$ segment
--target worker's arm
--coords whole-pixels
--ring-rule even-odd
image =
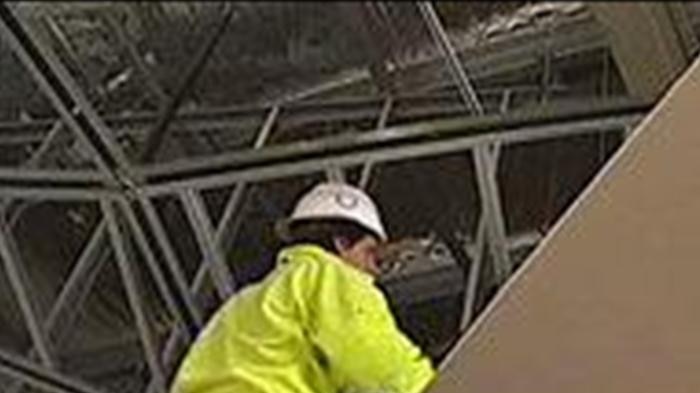
[[[430,360],[398,329],[382,294],[367,278],[348,270],[352,268],[322,261],[318,261],[307,266],[311,271],[305,273],[305,280],[309,280],[306,286],[306,297],[310,337],[326,359],[329,368],[341,386],[349,391],[363,391],[395,393],[418,393],[424,391],[435,376]]]

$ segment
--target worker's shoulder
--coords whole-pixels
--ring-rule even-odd
[[[338,258],[337,257],[318,246],[310,244],[300,244],[283,249],[279,254],[278,259],[278,265],[283,266],[289,266],[295,268],[302,266],[309,268],[315,268],[319,269],[326,268],[332,268],[337,266],[334,260]]]
[[[280,265],[289,265],[290,269],[302,271],[307,275],[337,275],[354,281],[358,281],[367,284],[371,284],[371,276],[343,262],[340,257],[318,246],[309,244],[301,244],[285,249],[280,252],[279,261]]]

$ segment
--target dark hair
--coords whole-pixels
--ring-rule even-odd
[[[350,247],[367,236],[372,236],[377,237],[372,232],[359,225],[347,220],[339,219],[314,219],[312,220],[300,220],[290,223],[287,235],[283,240],[287,245],[303,243],[314,244],[332,252],[336,251],[334,240],[340,238],[347,242]]]

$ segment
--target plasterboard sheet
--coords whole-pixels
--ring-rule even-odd
[[[679,393],[700,392],[700,65],[697,61],[674,85],[567,213],[450,354],[431,393],[645,393]]]

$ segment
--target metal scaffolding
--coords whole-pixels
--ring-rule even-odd
[[[0,372],[18,380],[9,391],[20,392],[26,384],[53,392],[94,393],[102,391],[61,372],[51,339],[72,328],[78,307],[95,285],[97,273],[114,260],[133,317],[150,379],[145,392],[165,393],[177,359],[205,322],[207,314],[197,300],[211,282],[220,302],[230,297],[241,286],[224,256],[235,238],[244,193],[251,184],[306,174],[319,174],[333,167],[337,178],[347,169],[360,167],[359,186],[367,188],[382,163],[459,153],[472,155],[482,210],[475,241],[467,246],[472,259],[465,292],[463,328],[472,320],[479,273],[486,250],[491,254],[499,284],[506,280],[514,268],[509,252],[521,243],[536,242],[538,238],[520,241],[506,230],[497,174],[502,147],[583,135],[621,134],[639,121],[650,107],[651,103],[613,99],[591,103],[576,101],[553,104],[539,109],[506,110],[512,90],[487,91],[476,88],[466,70],[479,68],[478,59],[461,60],[431,4],[423,1],[417,5],[454,79],[461,102],[449,94],[426,93],[318,102],[295,102],[189,113],[176,113],[183,95],[216,44],[217,38],[233,15],[229,7],[224,10],[221,24],[197,57],[180,91],[170,98],[152,78],[133,45],[114,19],[110,22],[162,109],[158,115],[138,114],[125,117],[101,117],[52,48],[33,27],[24,20],[18,7],[0,2],[0,33],[60,114],[60,119],[22,124],[0,123],[0,144],[41,144],[26,166],[0,169],[0,197],[4,200],[0,224],[0,255],[31,339],[31,350],[25,355],[38,361],[40,365],[0,349]],[[66,202],[82,201],[96,207],[100,217],[46,317],[37,316],[14,237],[12,224],[4,218],[7,208],[15,199]],[[151,161],[167,130],[177,124],[174,135],[203,134],[206,130],[255,125],[252,147],[166,162]],[[370,130],[267,146],[268,142],[286,113],[285,126],[338,119],[372,119]],[[189,280],[155,201],[164,198],[174,199],[173,207],[183,212],[201,254],[194,277]],[[89,150],[93,169],[45,169],[33,164],[68,130]],[[165,339],[157,336],[152,318],[147,314],[143,280],[154,280],[157,295],[171,319]],[[232,187],[218,221],[207,207],[202,193]],[[117,142],[122,135],[148,135],[144,150],[135,159]],[[496,95],[502,113],[487,113],[479,96]],[[148,278],[141,276],[137,260],[143,259]],[[391,126],[390,119],[405,120]]]

